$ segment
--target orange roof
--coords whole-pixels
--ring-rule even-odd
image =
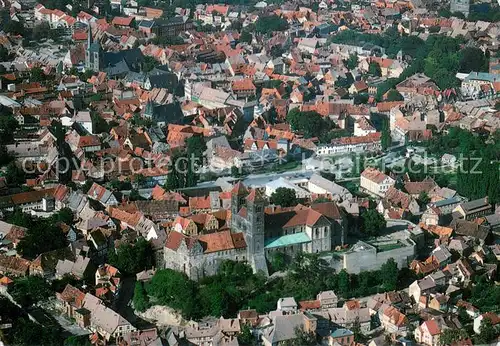
[[[387,112],[391,110],[392,108],[400,106],[404,104],[404,101],[388,101],[386,102],[381,102],[377,103],[377,110],[380,112]]]
[[[345,306],[347,309],[348,310],[355,310],[360,309],[360,302],[357,300],[350,300],[345,302]]]
[[[426,326],[430,334],[434,336],[435,335],[437,335],[441,333],[441,331],[436,321],[434,320],[428,320],[423,323],[423,326]]]
[[[189,198],[189,206],[192,210],[195,209],[211,209],[210,198],[209,196],[206,197],[193,197]]]
[[[199,240],[206,246],[204,246],[205,250],[204,253],[209,253],[230,250],[236,248],[231,231],[227,230],[227,231],[216,232],[199,236]],[[237,237],[239,248],[247,247],[243,237],[241,235]]]
[[[296,215],[291,218],[283,227],[283,228],[294,227],[301,225],[305,225],[312,226],[322,217],[322,214],[312,209],[306,209],[304,210],[300,210],[296,211]]]
[[[299,301],[298,305],[300,310],[311,310],[320,309],[321,305],[319,300],[308,300],[304,301]]]
[[[9,277],[5,276],[1,278],[0,279],[0,285],[6,286],[12,283],[13,283],[13,279],[12,281]]]
[[[113,26],[114,25],[123,26],[130,26],[134,18],[132,17],[114,17],[112,21]]]
[[[374,182],[379,183],[383,182],[388,176],[384,173],[375,168],[371,167],[367,167],[361,174],[362,177],[364,177],[369,180]]]
[[[395,325],[399,327],[405,325],[407,321],[407,320],[406,316],[393,306],[391,306],[384,310],[383,314],[388,317],[390,318],[390,322]]]
[[[233,81],[232,85],[232,89],[235,90],[255,90],[256,88],[252,80],[248,78],[246,78],[242,79]]]

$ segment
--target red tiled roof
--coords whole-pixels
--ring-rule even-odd
[[[427,329],[432,336],[437,335],[441,333],[441,331],[438,324],[435,320],[428,320],[423,323],[427,328]]]
[[[179,232],[173,231],[168,234],[166,242],[165,247],[170,249],[173,250],[177,250],[181,244],[187,237],[181,233]]]
[[[132,17],[114,17],[112,21],[113,26],[114,25],[123,26],[130,26],[134,18]]]
[[[320,309],[321,305],[319,300],[308,300],[304,301],[299,301],[298,305],[300,310],[311,310]]]
[[[193,197],[189,198],[189,206],[192,210],[195,209],[209,209],[211,208],[210,197],[208,196],[206,197]]]
[[[256,88],[252,80],[248,78],[246,78],[242,79],[233,81],[232,85],[232,89],[235,90],[255,90]]]
[[[301,225],[305,225],[312,226],[322,217],[322,214],[312,209],[306,209],[304,210],[300,210],[296,211],[296,213],[283,227],[283,228],[294,227]]]
[[[241,181],[237,182],[239,183],[236,183],[231,191],[231,193],[237,195],[249,193],[247,189]]]
[[[384,173],[375,168],[371,167],[367,167],[361,174],[362,177],[364,177],[369,180],[374,182],[379,183],[383,182],[388,176]]]
[[[199,240],[206,246],[204,246],[205,250],[204,253],[209,253],[230,250],[236,248],[231,231],[227,230],[227,231],[216,232],[199,236]],[[241,248],[247,247],[244,239],[242,236],[238,236],[237,240],[240,247]]]

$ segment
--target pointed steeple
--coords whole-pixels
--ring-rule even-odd
[[[89,23],[88,35],[87,40],[87,49],[89,49],[89,51],[92,43],[93,38],[92,40],[92,33],[91,24]]]

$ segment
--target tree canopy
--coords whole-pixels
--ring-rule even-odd
[[[283,18],[274,14],[267,16],[260,16],[255,24],[255,28],[256,32],[264,34],[269,33],[276,31],[285,31],[288,27],[288,22]]]
[[[119,246],[116,250],[116,252],[110,251],[108,260],[110,264],[118,268],[122,273],[130,275],[140,272],[153,266],[153,252],[150,243],[141,236],[134,245],[126,243]]]
[[[295,109],[290,110],[287,116],[287,121],[290,125],[294,131],[304,132],[304,137],[309,138],[314,137],[318,137],[328,132],[332,128],[332,124],[326,120],[318,113],[314,111],[308,111],[302,112],[297,108],[293,108]]]
[[[24,307],[29,307],[41,301],[48,299],[53,293],[51,290],[50,286],[42,277],[38,276],[29,276],[21,278],[15,278],[13,285],[9,287],[9,293],[17,303]]]
[[[278,187],[271,195],[271,202],[276,205],[280,205],[282,207],[289,207],[297,205],[298,203],[295,190],[289,188],[283,187]]]
[[[386,225],[386,222],[383,216],[374,209],[369,209],[362,213],[361,224],[361,229],[363,233],[369,236],[375,236],[379,234],[381,230],[385,229]]]
[[[404,99],[404,97],[395,89],[390,89],[387,94],[387,101],[403,101]]]

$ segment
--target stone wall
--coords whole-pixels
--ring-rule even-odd
[[[410,246],[405,246],[400,248],[379,252],[374,248],[369,248],[364,251],[356,251],[343,254],[343,268],[347,270],[350,273],[358,274],[362,271],[368,271],[379,270],[383,264],[385,264],[389,258],[393,258],[397,264],[399,268],[407,267],[410,261],[414,258],[416,251],[415,245],[408,244]]]

